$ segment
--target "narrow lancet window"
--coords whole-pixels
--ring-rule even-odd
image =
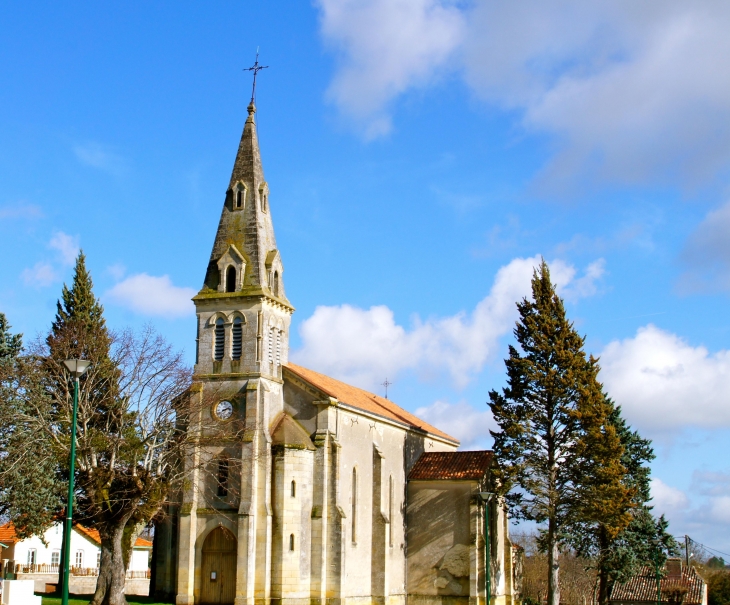
[[[357,469],[353,467],[352,480],[352,511],[351,540],[354,545],[357,540],[357,504],[358,496],[357,473]]]
[[[243,192],[239,189],[236,193],[236,208],[240,209],[243,205]]]
[[[228,459],[221,459],[218,461],[217,494],[220,497],[226,497],[228,494],[229,463]]]
[[[225,330],[224,326],[224,322],[222,318],[217,318],[215,325],[215,332],[214,336],[215,340],[214,347],[214,357],[215,361],[222,361],[224,354]]]
[[[242,327],[243,323],[241,317],[236,317],[233,322],[232,333],[232,359],[237,360],[241,358],[242,354]]]
[[[278,297],[279,295],[279,276],[278,271],[274,271],[273,283],[273,287],[274,295]]]
[[[296,497],[296,483],[297,482],[293,481],[291,483],[291,497]]]
[[[389,532],[389,546],[393,547],[393,539],[395,519],[394,518],[394,484],[392,474],[389,478],[388,503]]]
[[[290,551],[294,551],[295,541],[294,534],[291,534],[290,536],[289,545],[289,549]]]
[[[276,329],[276,364],[277,366],[281,365],[281,349],[282,331]]]
[[[235,267],[231,266],[227,269],[226,278],[226,292],[236,292],[236,271]]]

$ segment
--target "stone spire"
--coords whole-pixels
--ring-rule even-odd
[[[255,124],[255,106],[252,102],[248,107],[248,117],[245,123],[224,204],[201,295],[212,295],[216,292],[223,293],[239,293],[245,295],[266,295],[290,306],[285,294],[282,276],[283,268],[276,244],[269,205],[269,191],[264,176]]]

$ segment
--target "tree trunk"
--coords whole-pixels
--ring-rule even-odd
[[[600,549],[599,562],[599,592],[598,601],[599,605],[608,605],[609,591],[609,582],[608,571],[604,562],[604,558],[608,550],[609,544],[608,536],[605,527],[601,527],[599,531],[599,545]]]
[[[101,559],[96,591],[90,605],[127,605],[125,594],[126,568],[123,545],[123,537],[126,519],[100,532],[101,540]]]
[[[550,519],[548,523],[548,542],[547,546],[548,562],[548,601],[547,605],[560,605],[559,569],[559,549],[556,537],[555,524],[555,519]]]

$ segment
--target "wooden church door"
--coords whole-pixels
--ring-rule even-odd
[[[207,536],[202,548],[202,563],[201,568],[202,572],[201,605],[233,605],[235,596],[237,541],[234,535],[228,530],[222,527],[217,527]]]

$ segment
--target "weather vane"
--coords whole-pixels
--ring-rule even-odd
[[[383,383],[380,384],[385,387],[385,397],[387,400],[388,396],[388,387],[392,385],[393,383],[389,381],[388,382],[387,376],[385,380]]]
[[[256,84],[256,80],[258,72],[269,67],[270,66],[263,66],[259,65],[258,59],[259,55],[259,47],[257,47],[256,58],[255,62],[253,66],[248,68],[244,68],[243,71],[253,71],[253,84],[251,102],[253,105],[254,101]]]

